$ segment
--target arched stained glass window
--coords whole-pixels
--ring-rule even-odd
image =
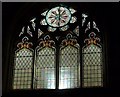
[[[103,81],[103,54],[102,45],[100,34],[101,34],[94,21],[90,20],[89,21],[88,15],[82,13],[80,17],[79,18],[77,11],[81,11],[73,8],[62,5],[60,5],[47,10],[42,13],[40,17],[33,18],[28,25],[25,25],[19,35],[19,38],[23,38],[22,42],[18,44],[19,50],[16,51],[15,55],[14,68],[13,85],[13,89],[68,89],[72,88],[95,87],[99,87],[103,86],[104,82]],[[31,39],[32,43],[28,42],[28,37]],[[30,49],[31,44],[33,45],[31,50],[31,47]]]
[[[14,59],[15,66],[14,64],[14,69],[13,74],[14,72],[13,87],[15,89],[30,89],[31,88],[32,80],[32,73],[33,59],[33,51],[29,49],[25,48],[23,48],[21,49],[16,51],[15,56],[15,61]]]
[[[83,81],[84,84],[83,84],[85,87],[90,86],[102,86],[102,49],[98,47],[95,45],[92,44],[83,49],[83,78],[84,76]]]
[[[56,68],[55,64],[56,66],[56,60],[55,62],[56,58],[56,55],[55,57],[56,51],[55,53],[55,48],[52,48],[52,46],[50,43],[48,47],[47,43],[48,45],[48,42],[53,43],[51,42],[55,43],[53,41],[49,41],[49,40],[45,42],[43,42],[45,41],[39,42],[45,46],[41,47],[41,44],[38,48],[37,46],[36,53],[36,57],[35,70],[34,75],[35,73],[34,78],[35,76],[34,88],[38,89],[41,88],[55,89],[55,84],[56,80],[55,75],[56,77],[55,70],[56,72]]]
[[[80,87],[80,60],[79,62],[80,58],[79,53],[79,48],[80,48],[75,39],[66,39],[68,40],[64,40],[63,43],[64,45],[65,43],[64,47],[63,44],[60,50],[59,66],[59,89],[70,88],[75,88]]]
[[[97,36],[96,38],[96,34],[93,32],[92,31],[89,35],[89,38],[84,41],[87,43],[83,48],[82,50],[83,50],[82,52],[83,56],[82,54],[83,58],[83,80],[82,78],[83,82],[83,86],[85,87],[100,86],[100,87],[103,86],[103,73],[102,69],[103,70],[102,55],[102,48],[100,44],[97,44],[101,41],[100,40]]]
[[[49,88],[54,89],[55,87],[55,50],[51,48],[46,47],[40,50],[37,50],[37,57],[36,59],[37,61],[35,69],[35,75],[36,87],[34,88]]]

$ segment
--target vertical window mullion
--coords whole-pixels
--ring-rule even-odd
[[[34,76],[35,70],[34,72],[35,62],[35,50],[34,50],[33,54],[33,58],[32,71],[32,76],[31,80],[32,80],[31,88],[34,89]]]
[[[56,46],[56,89],[59,89],[59,46]],[[57,43],[57,45],[58,45],[58,44]]]

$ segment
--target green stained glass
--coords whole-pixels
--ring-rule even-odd
[[[97,86],[102,86],[103,82],[102,84],[102,77],[103,79],[102,74],[102,53],[101,48],[100,48],[97,46],[92,44],[83,49],[83,85],[84,87]]]
[[[36,78],[35,83],[35,88],[38,88],[36,89],[41,88],[54,89],[55,87],[55,50],[51,48],[46,47],[40,50],[37,50],[37,55],[35,69],[36,69],[35,72],[35,80]]]
[[[32,71],[33,57],[33,52],[28,49],[24,48],[22,49],[17,52],[16,51],[15,59],[14,72],[13,70],[14,75],[13,84],[13,89],[27,89],[31,88],[31,84],[32,80],[31,81],[32,77]]]
[[[78,87],[80,86],[80,82],[79,77],[80,77],[80,73],[79,69],[80,71],[79,58],[79,49],[71,46],[68,46],[64,48],[60,51],[60,57],[59,72],[59,89],[69,88],[73,88]]]

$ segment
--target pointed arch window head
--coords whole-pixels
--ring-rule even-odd
[[[90,25],[91,23],[90,21],[87,25],[87,29],[86,27],[85,32],[86,34],[89,33],[88,36],[88,38],[84,40],[85,45],[82,49],[82,55],[83,61],[82,59],[83,65],[83,80],[82,78],[83,82],[82,80],[83,84],[83,87],[92,87],[96,86],[101,87],[103,86],[103,68],[102,53],[103,55],[102,50],[102,46],[100,40],[100,38],[96,36],[96,33],[92,31],[90,31],[91,27]],[[93,23],[93,29],[97,30],[98,33],[99,31],[99,30],[96,26],[96,24],[93,20],[92,25]]]
[[[13,77],[14,75],[13,80],[13,89],[30,89],[31,87],[32,81],[31,77],[32,79],[32,72],[33,64],[32,66],[33,62],[33,50],[29,48],[31,47],[29,46],[33,46],[31,45],[33,44],[28,42],[28,39],[29,38],[25,37],[21,40],[23,41],[17,44],[19,45],[17,45],[19,49],[17,51],[16,49],[14,60]]]
[[[49,89],[55,89],[56,76],[55,71],[56,73],[56,68],[55,63],[56,65],[55,57],[56,59],[55,53],[56,55],[56,50],[54,46],[55,46],[55,42],[52,40],[51,40],[49,35],[46,35],[40,42],[38,47],[36,49],[36,61],[34,73],[34,88],[37,89],[42,89],[40,88]]]
[[[72,88],[76,88],[80,87],[80,65],[79,58],[80,60],[79,52],[80,54],[79,49],[80,48],[78,42],[77,44],[77,40],[70,34],[69,34],[65,37],[67,38],[63,40],[61,44],[60,53],[59,69],[59,89]]]

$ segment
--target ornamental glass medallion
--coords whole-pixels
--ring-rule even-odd
[[[67,8],[63,7],[54,7],[56,8],[52,8],[47,14],[46,17],[46,21],[50,26],[55,27],[61,27],[65,25],[69,22],[71,18],[71,14],[69,10]]]

